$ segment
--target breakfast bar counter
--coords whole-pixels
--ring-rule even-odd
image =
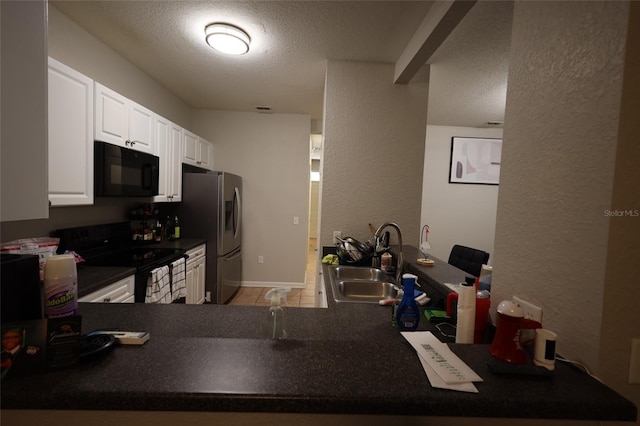
[[[456,420],[452,424],[460,424],[461,418],[475,418],[473,424],[487,420],[494,424],[500,418],[634,421],[638,412],[631,402],[575,367],[557,362],[555,373],[550,377],[494,374],[488,367],[493,361],[486,345],[449,345],[454,352],[484,379],[476,384],[479,393],[456,392],[431,387],[416,353],[391,323],[391,307],[372,304],[335,302],[328,294],[328,308],[284,308],[287,324],[288,340],[261,339],[258,326],[268,314],[268,307],[217,305],[80,304],[83,333],[95,330],[113,329],[150,332],[150,339],[142,346],[117,346],[111,351],[67,369],[24,377],[15,377],[2,383],[2,419],[12,425],[31,424],[41,418],[56,419],[70,425],[79,416],[95,425],[135,418],[138,423],[172,412],[179,412],[186,416],[202,413],[221,413],[252,416],[259,412],[265,422],[272,416],[287,414],[292,423],[307,424],[317,415],[332,415],[353,420],[355,416],[379,415],[388,422],[396,416],[408,416]],[[419,329],[437,331],[423,317]]]

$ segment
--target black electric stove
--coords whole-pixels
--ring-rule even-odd
[[[133,267],[137,269],[152,269],[160,265],[168,263],[180,257],[184,254],[184,250],[148,246],[150,247],[126,247],[116,248],[100,254],[94,254],[83,262],[85,266],[112,266]]]
[[[159,247],[157,243],[132,241],[130,226],[128,222],[115,223],[73,228],[61,229],[54,232],[54,236],[60,238],[58,253],[63,253],[67,250],[73,251],[85,260],[78,264],[78,268],[97,266],[116,267],[130,267],[136,269],[135,286],[135,302],[144,304],[144,297],[146,293],[147,278],[153,269],[169,264],[182,257],[186,257],[185,250],[172,248]]]

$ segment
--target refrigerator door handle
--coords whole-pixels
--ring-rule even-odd
[[[226,262],[234,260],[242,255],[241,251],[237,251],[236,253],[228,257],[224,258],[225,263]]]
[[[233,189],[235,193],[234,196],[234,203],[237,208],[237,218],[235,214],[236,210],[234,207],[234,239],[238,237],[238,234],[240,230],[241,212],[242,211],[241,206],[241,200],[238,186]]]

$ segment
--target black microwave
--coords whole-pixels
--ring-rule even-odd
[[[159,158],[156,156],[100,141],[95,141],[94,150],[94,186],[95,196],[102,197],[149,197],[158,195],[159,169]]]

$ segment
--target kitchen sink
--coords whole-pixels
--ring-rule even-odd
[[[334,300],[338,302],[373,303],[377,304],[380,300],[390,298],[396,297],[398,291],[392,279],[383,271],[377,268],[365,267],[340,266],[331,268],[330,279]]]
[[[335,268],[334,273],[335,277],[339,280],[358,280],[381,281],[388,281],[388,276],[385,272],[377,268],[365,267],[339,266]]]

